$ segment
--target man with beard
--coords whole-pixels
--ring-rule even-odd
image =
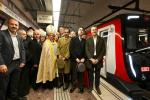
[[[97,34],[97,28],[94,26],[92,27],[91,28],[92,37],[91,37],[86,40],[86,47],[85,45],[86,50],[84,51],[86,51],[86,55],[88,59],[87,64],[88,71],[89,75],[89,81],[90,83],[89,92],[91,92],[93,88],[94,76],[94,72],[95,74],[95,87],[98,94],[101,94],[101,92],[99,88],[100,82],[100,73],[101,69],[103,66],[103,57],[105,54],[106,50],[105,43],[103,39],[104,38],[99,37]]]
[[[9,93],[11,100],[18,100],[18,90],[17,92],[19,80],[20,74],[20,68],[24,67],[25,63],[25,52],[23,44],[21,38],[17,35],[17,31],[19,28],[19,22],[16,20],[12,18],[11,17],[8,21],[8,29],[6,30],[0,31],[0,99],[2,100],[6,100],[7,91],[8,87],[8,83],[9,85]]]

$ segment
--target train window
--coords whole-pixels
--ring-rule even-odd
[[[129,51],[136,50],[138,50],[149,46],[149,38],[150,40],[149,35],[149,29],[145,28],[130,28],[132,27],[128,28],[130,27],[126,28],[126,39],[127,43],[126,41],[127,46],[126,46]]]
[[[106,46],[107,44],[107,40],[109,36],[115,32],[115,27],[112,23],[111,25],[98,29],[98,35],[104,39]]]
[[[138,30],[135,28],[126,28],[127,42],[127,49],[129,50],[133,50],[137,49],[137,40],[138,36],[137,38]]]
[[[107,37],[108,35],[108,28],[107,30],[103,30],[98,32],[98,35],[101,37]]]
[[[108,31],[109,30],[102,30],[104,31],[100,31],[99,30],[98,35],[104,39],[106,45],[107,43]]]
[[[102,38],[103,37],[107,37],[108,35],[108,30],[107,32],[103,32]]]
[[[141,48],[149,46],[149,37],[148,39],[149,34],[148,29],[139,29],[139,32],[138,39],[139,37],[138,42],[138,47]]]

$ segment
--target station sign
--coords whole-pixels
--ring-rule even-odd
[[[39,12],[38,10],[37,15],[37,23],[44,23],[51,24],[52,22],[52,14],[51,16],[50,12],[40,12],[42,11]]]

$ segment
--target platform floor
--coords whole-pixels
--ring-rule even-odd
[[[63,91],[63,88],[45,89],[41,89],[34,91],[35,90],[31,89],[29,95],[27,96],[28,100],[132,100],[132,99],[121,92],[114,87],[110,84],[104,80],[102,78],[101,81],[100,87],[102,94],[100,95],[99,96],[95,90],[93,90],[92,93],[89,93],[87,89],[85,89],[83,94],[79,93],[78,87],[73,93],[69,93],[69,89],[65,91]]]
[[[29,95],[27,96],[28,100],[97,100],[92,93],[88,93],[88,92],[86,89],[85,92],[83,94],[79,93],[78,94],[78,89],[76,89],[73,93],[69,93],[68,89],[67,91],[63,91],[63,89],[61,88],[57,89],[55,88],[51,90],[49,89],[41,89],[34,91],[35,90],[31,89]]]

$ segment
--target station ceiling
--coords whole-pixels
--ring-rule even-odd
[[[150,14],[150,8],[149,3],[150,5],[150,0],[62,0],[61,9],[61,11],[59,25],[63,25],[69,27],[73,30],[75,30],[79,27],[82,27],[87,28],[94,24],[96,22],[100,23],[109,19],[119,14],[126,13],[135,13]],[[24,6],[25,11],[29,12],[34,20],[36,21],[37,17],[37,11],[41,11],[48,12],[51,14],[52,14],[52,0],[12,0],[15,1],[20,1]],[[44,28],[49,24],[39,24],[40,27]],[[100,20],[101,19],[103,20]]]

